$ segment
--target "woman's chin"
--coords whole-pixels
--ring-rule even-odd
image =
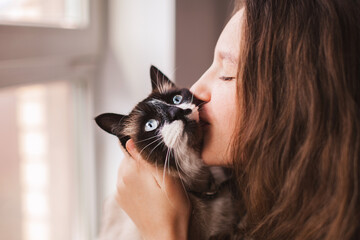
[[[206,148],[202,150],[201,157],[203,161],[206,165],[222,165],[218,158],[217,159],[216,154],[214,157],[214,154],[210,153],[206,150]]]

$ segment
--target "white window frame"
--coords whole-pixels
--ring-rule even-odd
[[[69,80],[73,87],[74,105],[74,134],[77,164],[79,180],[78,192],[73,194],[78,194],[79,217],[77,227],[77,235],[72,239],[82,240],[96,239],[98,220],[96,206],[95,158],[93,150],[92,118],[93,120],[92,88],[98,68],[97,64],[102,46],[103,17],[106,1],[89,0],[89,22],[87,27],[76,29],[68,29],[52,27],[32,26],[0,25],[0,88],[25,84],[42,83],[61,80]]]

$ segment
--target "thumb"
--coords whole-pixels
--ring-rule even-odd
[[[148,173],[150,173],[154,178],[157,183],[160,175],[161,176],[162,176],[161,172],[162,172],[160,169],[156,168],[142,157],[135,146],[134,141],[131,139],[126,142],[126,148],[130,155],[135,161],[136,162],[138,167],[142,168],[146,168]]]

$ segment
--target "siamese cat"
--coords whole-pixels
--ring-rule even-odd
[[[230,239],[239,221],[239,215],[235,206],[235,195],[231,189],[232,182],[230,169],[216,167],[210,167],[204,164],[200,156],[203,136],[199,113],[203,102],[195,97],[188,89],[176,87],[164,74],[152,65],[150,71],[152,90],[151,94],[142,101],[138,103],[128,115],[124,115],[112,113],[104,113],[95,118],[96,123],[105,131],[118,137],[124,149],[127,140],[133,139],[135,146],[143,158],[155,166],[163,168],[163,173],[179,178],[186,190],[193,207],[192,213],[189,225],[189,239]]]

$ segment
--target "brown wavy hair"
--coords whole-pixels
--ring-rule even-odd
[[[298,240],[311,239],[343,240],[360,239],[359,228],[360,214],[359,185],[360,133],[360,12],[359,1],[341,0],[245,0],[238,5],[245,8],[238,76],[238,100],[240,113],[237,132],[233,142],[233,161],[247,214],[244,235],[255,239],[294,239]]]

